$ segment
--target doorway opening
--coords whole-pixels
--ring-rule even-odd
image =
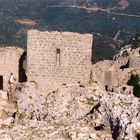
[[[0,90],[3,90],[3,76],[0,75]]]
[[[22,55],[20,59],[19,60],[19,82],[26,82],[27,81],[27,77],[25,71],[26,71],[24,67],[23,66],[24,63],[26,59],[27,54],[26,51],[22,54]]]

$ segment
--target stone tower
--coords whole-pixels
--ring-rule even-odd
[[[35,30],[30,30],[29,32],[28,30],[27,52],[28,52],[27,57],[28,81],[32,81],[36,82],[39,87],[40,88],[46,91],[49,87],[54,88],[63,84],[67,84],[71,85],[79,83],[83,84],[87,84],[89,80],[91,63],[92,47],[93,36],[90,34],[83,34],[68,32],[59,32],[55,31],[49,32],[47,31],[43,32]]]

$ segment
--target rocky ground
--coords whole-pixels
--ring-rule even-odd
[[[17,92],[17,113],[12,117],[5,120],[1,121],[0,128],[0,140],[56,140],[54,139],[61,140],[114,140],[139,140],[140,134],[140,100],[132,95],[126,95],[109,92],[102,90],[96,86],[90,86],[84,87],[78,86],[74,86],[66,87],[68,86],[63,86],[56,90],[48,94],[41,94],[35,83],[25,83],[19,86]]]

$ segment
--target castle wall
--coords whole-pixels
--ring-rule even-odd
[[[105,89],[107,86],[107,89],[111,91],[112,89],[114,90],[127,84],[127,83],[130,78],[131,74],[134,70],[134,68],[127,68],[122,70],[121,68],[120,70],[121,65],[125,65],[127,62],[127,60],[123,61],[118,61],[113,64],[113,61],[109,60],[104,60],[106,61],[101,61],[97,63],[92,66],[92,71],[93,75],[91,79],[94,81],[96,81],[98,84],[99,85]],[[140,73],[137,69],[137,72],[135,73]],[[136,72],[136,69],[135,70]]]
[[[0,48],[0,76],[3,76],[3,89],[6,90],[7,90],[7,89],[9,86],[8,82],[11,74],[12,72],[14,75],[14,76],[17,80],[18,82],[19,76],[19,60],[24,51],[23,49],[14,47],[3,47],[5,48]]]
[[[112,81],[112,86],[114,89],[123,86],[121,85],[126,85],[130,77],[133,70],[133,68],[128,68],[123,70],[119,69],[116,69],[116,70],[112,72],[112,78],[113,76]]]
[[[130,58],[129,65],[130,68],[140,68],[140,58]]]
[[[112,71],[106,71],[104,74],[104,86],[108,86],[107,87],[108,90],[112,90]]]
[[[129,67],[132,68],[140,69],[140,48],[139,47],[137,48],[132,50],[130,55],[129,62]]]
[[[67,32],[47,32],[49,31],[42,32],[35,30],[30,30],[28,33],[28,37],[27,48],[28,52],[27,57],[28,81],[35,81],[41,89],[45,90],[48,87],[53,87],[57,85],[64,84],[75,84],[79,82],[82,84],[88,83],[89,81],[91,63],[92,45],[93,38],[91,34],[82,34]]]

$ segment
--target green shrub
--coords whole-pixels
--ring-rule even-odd
[[[133,92],[133,93],[136,97],[140,97],[140,79],[138,74],[134,75],[133,73],[127,83],[127,85],[129,85],[134,87]]]
[[[95,102],[93,98],[94,97],[89,97],[91,98],[86,98],[87,100],[87,104],[91,105],[92,106],[93,106]]]

